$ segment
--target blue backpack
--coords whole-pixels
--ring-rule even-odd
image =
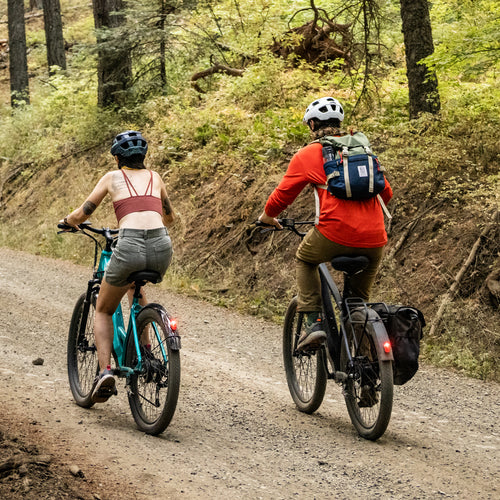
[[[347,135],[339,137],[329,136],[323,137],[317,141],[323,146],[324,169],[327,177],[327,190],[338,198],[357,201],[369,199],[378,195],[385,187],[384,168],[380,165],[377,157],[372,153],[368,139],[362,132],[357,132],[352,135]]]

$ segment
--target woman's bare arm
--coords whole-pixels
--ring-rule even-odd
[[[162,210],[162,220],[164,225],[167,226],[171,225],[174,221],[175,218],[173,209],[164,184],[162,180],[161,192]]]

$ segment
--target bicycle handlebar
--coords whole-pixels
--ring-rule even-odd
[[[105,228],[99,229],[92,226],[90,222],[86,221],[78,225],[78,228],[82,231],[88,230],[93,233],[101,235],[106,236],[107,234],[114,235],[118,234],[119,229],[113,229]],[[63,223],[57,223],[57,227],[63,231],[60,232],[78,232],[78,230],[73,227]]]
[[[275,226],[270,225],[258,220],[254,224],[259,227],[263,227],[262,233],[270,231],[280,231],[286,229],[302,237],[306,234],[298,231],[296,226],[309,225],[313,225],[316,223],[313,221],[297,221],[294,219],[286,218],[281,219],[276,219],[282,227],[282,229],[280,229]]]

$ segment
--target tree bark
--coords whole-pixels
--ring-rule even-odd
[[[161,32],[162,37],[160,43],[160,79],[163,87],[165,87],[167,83],[166,72],[166,67],[165,56],[166,52],[165,33],[166,8],[166,4],[165,0],[161,0],[160,14],[159,25],[158,27]]]
[[[26,41],[24,17],[24,2],[19,0],[8,0],[8,26],[9,48],[9,62],[11,102],[12,107],[16,107],[22,102],[29,103],[29,85],[26,46]]]
[[[407,75],[409,88],[409,113],[411,119],[418,117],[419,113],[426,112],[437,114],[440,110],[440,103],[437,77],[434,72],[429,72],[427,66],[418,62],[434,52],[433,41],[428,2],[427,0],[400,0],[400,8],[406,56]]]
[[[124,24],[124,16],[118,13],[124,8],[122,0],[93,0],[94,23],[97,30],[98,56],[98,104],[101,108],[121,104],[123,93],[129,88],[132,76],[130,48],[126,40],[117,36],[109,36],[109,30],[105,38],[102,28],[116,29]]]
[[[60,2],[59,0],[43,0],[44,20],[46,39],[47,59],[49,71],[49,74],[53,74],[53,67],[56,66],[66,70],[66,62],[62,24]]]

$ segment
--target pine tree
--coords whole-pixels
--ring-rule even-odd
[[[433,53],[434,49],[428,2],[427,0],[400,0],[402,27],[406,56],[407,75],[409,88],[409,113],[411,119],[418,117],[419,113],[426,112],[437,114],[440,110],[440,102],[437,77],[435,73],[429,71],[426,65],[421,63],[422,60]]]
[[[14,107],[23,102],[29,103],[29,85],[26,46],[26,40],[24,16],[24,2],[17,0],[8,0],[8,21],[9,55],[10,86],[11,94],[11,105]]]
[[[66,70],[66,59],[65,55],[63,33],[61,15],[60,0],[43,0],[44,20],[46,39],[47,55],[47,59],[49,70],[49,74],[53,72],[52,67],[57,66]]]

